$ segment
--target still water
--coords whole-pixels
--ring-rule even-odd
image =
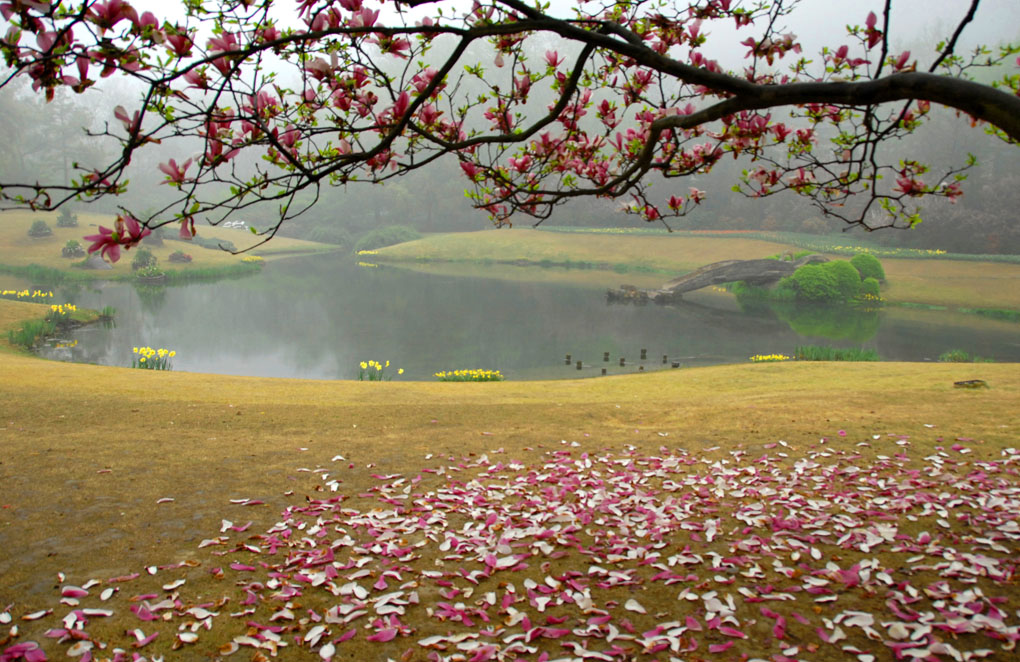
[[[521,282],[427,274],[390,267],[364,268],[347,258],[329,255],[270,262],[261,274],[243,279],[165,288],[138,288],[129,284],[109,283],[56,294],[87,308],[116,307],[115,327],[90,326],[73,332],[74,347],[47,351],[51,358],[129,367],[134,346],[175,349],[174,370],[242,375],[328,379],[357,379],[360,362],[372,359],[406,370],[401,379],[431,379],[436,371],[471,368],[498,369],[510,380],[598,376],[604,366],[609,374],[667,368],[675,361],[685,366],[741,362],[758,353],[791,353],[800,343],[874,348],[884,360],[930,361],[948,349],[958,349],[1003,361],[1020,361],[1020,325],[943,312],[892,309],[870,312],[787,307],[743,310],[727,295],[694,292],[686,303],[676,307],[607,305],[603,289],[545,282]]]

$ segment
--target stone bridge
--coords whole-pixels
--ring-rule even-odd
[[[769,259],[741,260],[726,260],[707,265],[669,281],[657,289],[641,289],[623,284],[619,289],[607,291],[607,299],[611,302],[622,302],[641,303],[651,301],[662,304],[680,301],[684,293],[710,286],[739,281],[743,281],[751,285],[766,287],[791,274],[799,267],[805,264],[829,261],[823,255],[809,255],[795,261],[789,261]]]

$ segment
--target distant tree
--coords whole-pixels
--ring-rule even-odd
[[[180,198],[142,222],[151,226],[177,221],[184,236],[193,232],[195,216],[211,216],[213,223],[261,201],[275,201],[280,213],[265,238],[317,200],[320,185],[390,179],[452,154],[469,181],[471,202],[502,226],[518,213],[545,220],[557,205],[582,196],[617,198],[649,222],[687,215],[705,198],[699,188],[650,189],[655,181],[709,174],[725,157],[743,158],[747,165],[735,188],[748,196],[763,197],[787,191],[806,197],[824,213],[863,227],[909,226],[919,221],[917,202],[927,197],[957,199],[971,159],[934,173],[927,164],[899,151],[898,139],[923,129],[933,103],[954,108],[1005,141],[1020,141],[1020,75],[1012,69],[993,86],[969,79],[975,67],[1013,66],[1020,43],[958,54],[959,39],[979,8],[980,0],[970,0],[950,33],[924,58],[890,49],[891,0],[838,35],[813,59],[804,55],[797,37],[781,28],[797,3],[781,0],[697,0],[689,2],[580,1],[571,13],[558,17],[546,4],[511,0],[478,0],[471,6],[437,0],[300,0],[291,19],[274,0],[185,0],[167,17],[139,11],[123,0],[61,2],[8,0],[0,8],[9,25],[0,46],[11,72],[2,85],[25,77],[50,100],[61,87],[84,93],[99,78],[119,73],[145,85],[139,108],[99,109],[115,120],[100,133],[119,141],[119,156],[105,168],[79,174],[71,184],[2,183],[2,198],[37,208],[53,208],[68,200],[123,193],[126,167],[138,153],[182,143],[200,145],[197,156],[161,159],[158,167]],[[731,45],[746,53],[742,71],[725,71],[706,46],[710,27],[725,33],[731,25],[738,29]],[[127,247],[140,239],[123,218],[105,241]]]

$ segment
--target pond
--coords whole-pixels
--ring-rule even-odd
[[[891,308],[879,311],[787,307],[741,310],[730,295],[708,292],[692,293],[682,306],[607,305],[603,288],[539,281],[526,282],[432,274],[386,266],[360,267],[351,258],[326,255],[270,262],[261,274],[241,279],[165,288],[109,283],[56,293],[81,307],[117,309],[113,328],[96,325],[79,329],[61,343],[74,346],[46,349],[49,358],[129,367],[134,346],[175,349],[174,370],[241,375],[322,379],[357,379],[360,362],[372,359],[406,370],[401,379],[432,379],[435,371],[471,368],[498,369],[513,380],[586,377],[635,371],[747,361],[752,354],[791,353],[798,344],[875,348],[884,360],[929,361],[951,348],[1003,361],[1020,361],[1020,325],[953,313]]]

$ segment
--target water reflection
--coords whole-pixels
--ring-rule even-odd
[[[115,328],[90,327],[75,332],[76,347],[61,349],[76,361],[130,366],[132,347],[144,345],[174,349],[176,370],[262,376],[334,379],[356,379],[359,361],[374,359],[405,369],[404,379],[431,379],[435,371],[468,368],[500,369],[509,379],[591,376],[607,365],[609,374],[660,367],[663,354],[686,365],[745,361],[755,353],[787,352],[801,344],[864,345],[889,360],[925,360],[953,347],[1000,360],[1020,360],[1018,325],[948,314],[890,310],[867,312],[788,305],[739,307],[729,296],[694,295],[678,306],[607,306],[601,289],[546,283],[463,278],[386,268],[359,269],[354,262],[329,255],[274,263],[252,278],[165,288],[108,284],[81,290],[72,299],[76,305],[99,309],[109,305],[117,309]],[[581,373],[563,364],[566,353],[592,367]],[[641,348],[648,349],[649,360],[639,361]],[[626,369],[618,367],[619,356],[628,358]],[[611,353],[611,363],[602,361],[605,351]]]

